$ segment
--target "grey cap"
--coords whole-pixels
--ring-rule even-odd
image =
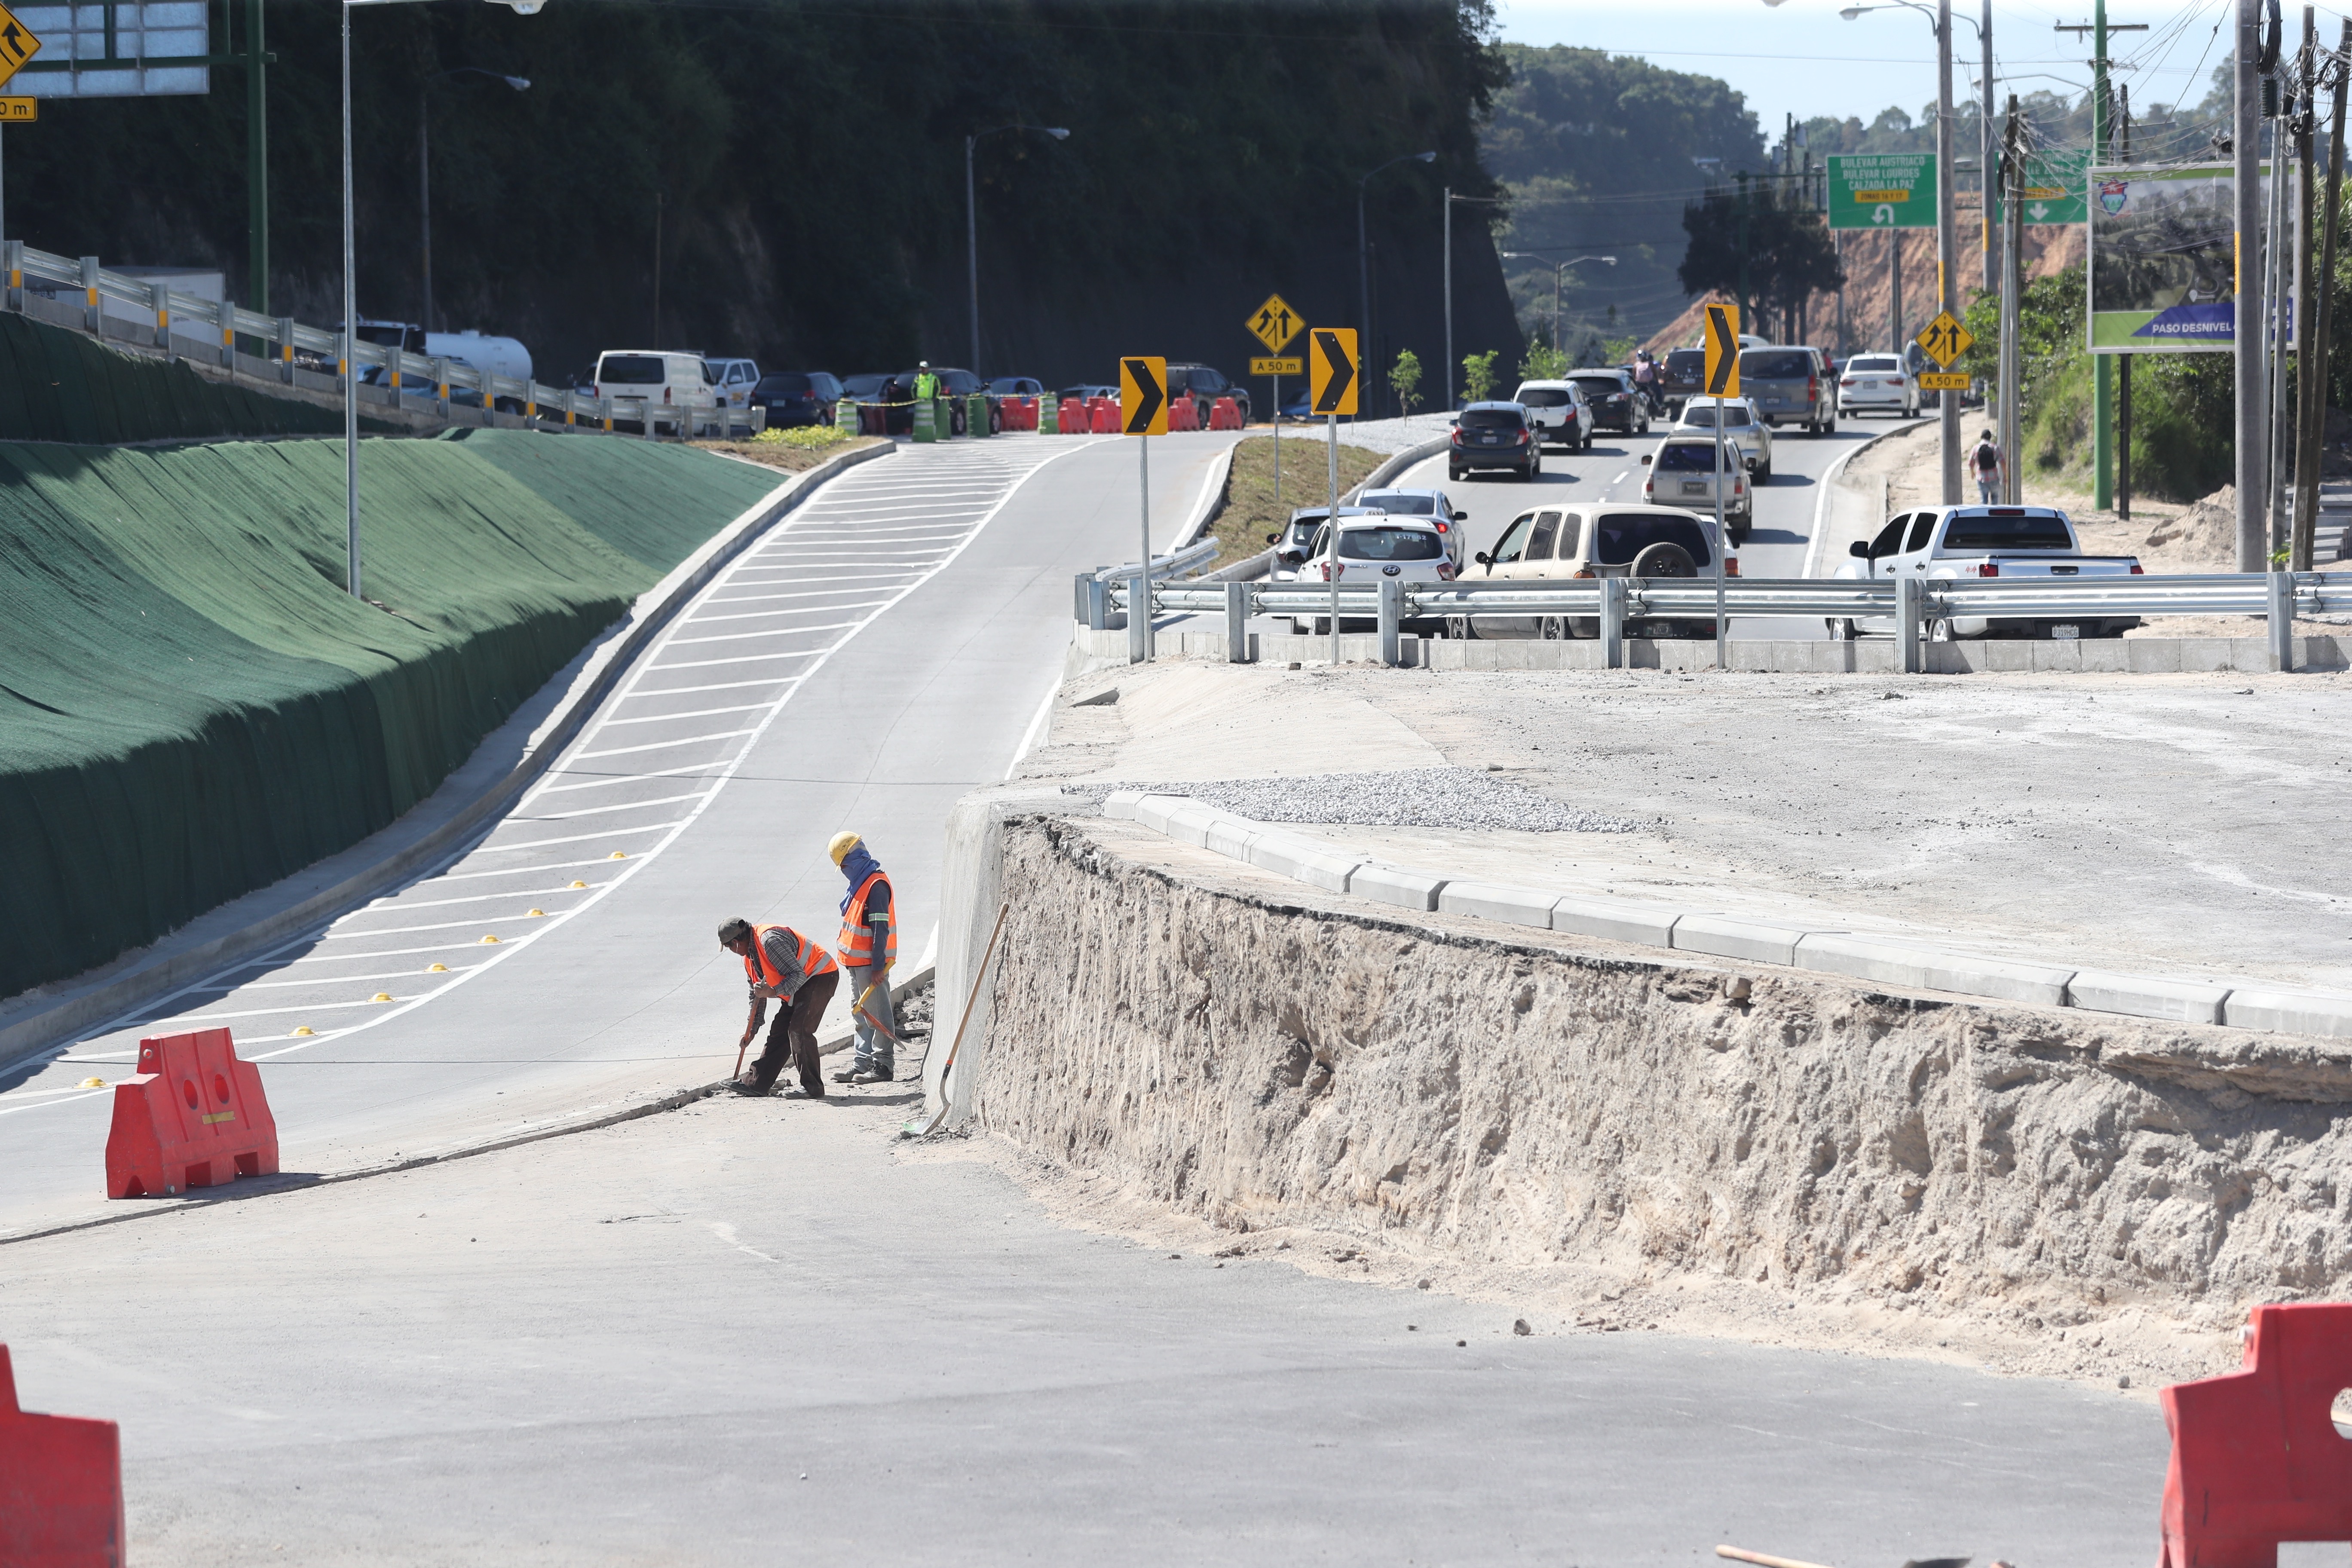
[[[730,919],[721,923],[718,931],[719,940],[722,945],[751,937],[753,930],[750,922],[739,917]]]

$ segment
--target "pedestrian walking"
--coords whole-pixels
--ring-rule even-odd
[[[837,952],[847,973],[856,1040],[854,1064],[835,1075],[835,1081],[856,1084],[894,1081],[897,1025],[890,994],[889,969],[897,958],[897,925],[892,889],[887,878],[857,833],[844,830],[829,841],[828,853],[849,884],[840,905],[843,919]]]
[[[754,923],[735,917],[719,925],[719,944],[742,958],[750,989],[750,1016],[740,1045],[746,1048],[760,1029],[770,1000],[781,1003],[764,1047],[749,1074],[730,1080],[735,1093],[750,1096],[767,1096],[788,1062],[796,1068],[803,1094],[811,1099],[824,1098],[815,1029],[839,982],[839,966],[826,950],[785,925]]]
[[[1970,457],[1979,494],[1979,503],[1986,505],[1997,504],[2003,493],[2004,459],[1993,432],[1986,429]]]

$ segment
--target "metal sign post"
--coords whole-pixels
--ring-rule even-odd
[[[1266,347],[1271,357],[1255,357],[1252,362],[1252,374],[1265,374],[1272,380],[1274,447],[1274,502],[1278,515],[1280,509],[1280,463],[1279,451],[1281,408],[1279,384],[1282,374],[1301,374],[1301,365],[1296,358],[1281,357],[1284,350],[1305,327],[1279,293],[1271,295],[1244,322],[1244,329]]]
[[[1152,356],[1123,356],[1119,362],[1122,433],[1139,437],[1139,472],[1140,487],[1140,545],[1137,574],[1129,603],[1130,662],[1149,662],[1154,655],[1150,577],[1151,549],[1149,513],[1148,437],[1154,434],[1166,434],[1169,428],[1166,360]]]
[[[1357,371],[1358,332],[1351,329],[1314,329],[1309,335],[1314,348],[1309,359],[1311,410],[1327,417],[1328,455],[1329,510],[1327,521],[1328,541],[1325,566],[1330,591],[1331,662],[1336,667],[1340,661],[1339,580],[1341,567],[1338,552],[1339,529],[1339,508],[1338,416],[1343,414],[1353,416],[1358,412],[1360,384]]]
[[[1724,436],[1726,401],[1739,396],[1739,308],[1735,304],[1710,304],[1706,307],[1705,337],[1705,384],[1707,395],[1714,400],[1715,460],[1715,534],[1711,552],[1716,596],[1716,668],[1720,670],[1727,667],[1727,628],[1726,619],[1724,556],[1727,538],[1723,479],[1727,477]]]

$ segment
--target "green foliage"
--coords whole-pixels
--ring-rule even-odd
[[[1406,414],[1411,414],[1420,402],[1419,389],[1423,369],[1412,350],[1405,349],[1399,353],[1388,377],[1389,384]]]
[[[1469,402],[1484,401],[1488,398],[1494,388],[1496,366],[1498,351],[1490,350],[1483,353],[1468,355],[1463,360],[1465,396]]]
[[[1575,363],[1566,352],[1555,350],[1546,343],[1536,342],[1530,344],[1520,363],[1518,376],[1521,381],[1559,379],[1566,375]]]
[[[1752,184],[1747,191],[1714,190],[1684,209],[1683,225],[1690,242],[1676,274],[1684,289],[1694,295],[1715,289],[1736,300],[1742,296],[1765,314],[1788,310],[1814,292],[1836,289],[1845,279],[1824,220],[1794,194]]]
[[[1607,365],[1619,365],[1631,361],[1637,345],[1637,340],[1631,336],[1602,339],[1600,345],[1601,356],[1597,363]]]
[[[858,438],[856,435],[836,426],[812,425],[802,426],[765,429],[751,439],[757,444],[776,445],[801,450],[822,450],[848,444]]]

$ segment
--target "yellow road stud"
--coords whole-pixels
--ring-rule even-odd
[[[295,1027],[290,1033],[290,1037],[311,1037],[315,1034],[310,1026],[305,1025]]]
[[[105,1080],[100,1078],[92,1077],[81,1081],[79,1087],[83,1089],[102,1089],[108,1086]]]
[[[447,968],[445,963],[436,963],[428,966],[427,973],[447,973]]]
[[[573,889],[582,889],[586,888],[587,884],[583,880],[574,879],[569,886]]]
[[[545,911],[538,908],[533,908],[527,912],[530,918],[545,918]]]
[[[380,992],[373,995],[373,1001],[382,1003],[391,1002],[394,999],[389,993]]]
[[[627,858],[625,852],[617,851],[611,852],[609,858],[615,860],[625,859]]]
[[[479,940],[482,944],[497,944],[501,940],[494,934],[487,934]]]

